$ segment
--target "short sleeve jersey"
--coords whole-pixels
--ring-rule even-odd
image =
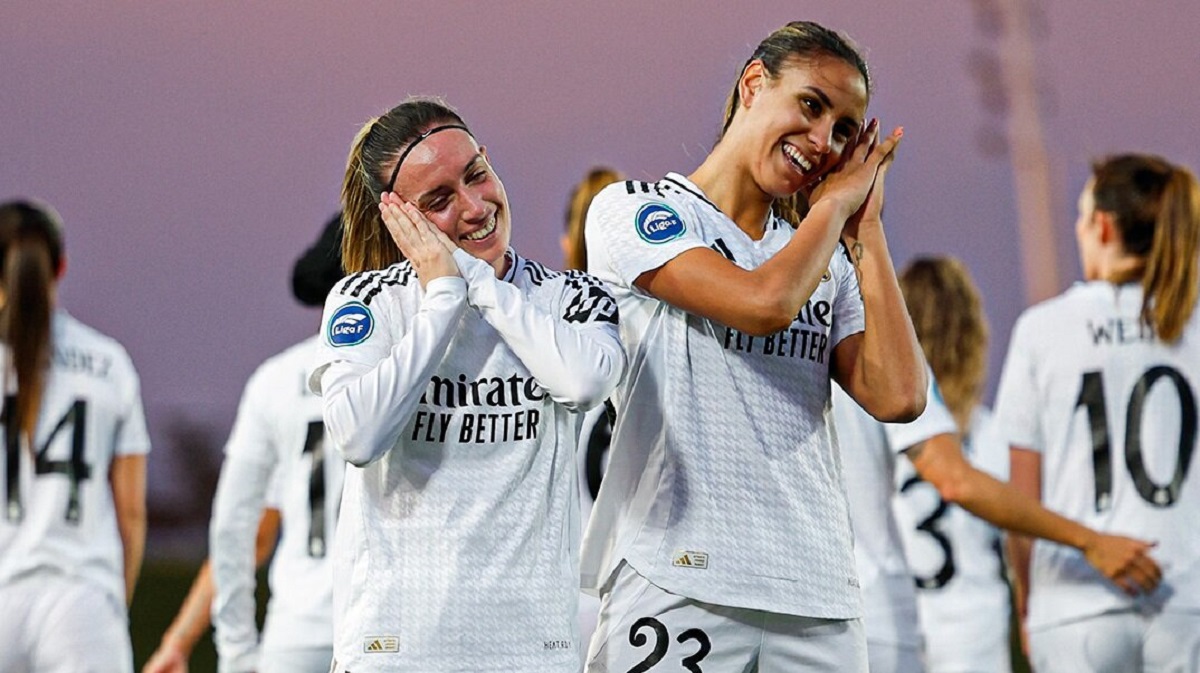
[[[328,646],[333,642],[331,617],[333,577],[328,547],[333,543],[345,463],[325,446],[321,399],[307,387],[307,370],[321,345],[316,335],[263,362],[248,381],[231,434],[225,448],[228,457],[259,464],[271,470],[270,505],[280,510],[283,526],[268,575],[271,594],[263,636],[264,648]]]
[[[1167,345],[1138,319],[1143,297],[1140,287],[1096,281],[1076,284],[1064,294],[1028,309],[1015,324],[1000,382],[996,407],[998,422],[1010,444],[1041,453],[1042,499],[1046,507],[1094,529],[1158,542],[1151,554],[1165,569],[1160,587],[1147,598],[1130,598],[1096,572],[1077,550],[1043,541],[1035,542],[1031,570],[1028,627],[1033,628],[1147,603],[1169,610],[1194,611],[1200,608],[1200,535],[1193,534],[1200,517],[1200,485],[1193,462],[1197,447],[1197,396],[1200,392],[1200,312],[1193,313],[1179,341]]]
[[[854,532],[856,566],[860,578],[864,607],[863,619],[868,641],[919,647],[921,643],[915,591],[896,520],[891,509],[894,473],[898,455],[936,435],[956,432],[953,419],[941,400],[932,377],[925,411],[913,422],[905,424],[881,423],[873,418],[839,387],[834,386],[832,407],[838,445],[846,471],[846,483]]]
[[[832,351],[843,338],[864,329],[863,307],[854,270],[844,252],[835,251],[822,281],[787,329],[765,337],[751,336],[674,307],[636,288],[636,278],[693,248],[709,247],[746,270],[758,267],[786,245],[794,231],[784,220],[771,219],[761,240],[751,240],[685,177],[672,173],[656,183],[627,182],[610,185],[595,198],[588,215],[589,270],[611,286],[621,313],[621,334],[630,365],[613,398],[618,413],[607,471],[592,513],[583,547],[582,572],[584,587],[599,592],[623,560],[666,591],[709,603],[824,618],[859,617],[860,606],[842,470],[827,424]]]
[[[933,485],[921,479],[908,459],[903,457],[896,465],[896,496],[893,502],[912,576],[918,589],[917,599],[921,628],[925,635],[927,658],[931,670],[963,670],[970,669],[977,647],[989,652],[1008,649],[1009,591],[1001,558],[1001,530],[956,505],[944,502]],[[1008,449],[988,409],[978,405],[972,412],[969,432],[961,438],[963,454],[973,466],[1002,481],[1008,481]]]
[[[0,366],[12,388],[6,391],[3,416],[6,460],[0,461],[0,482],[4,488],[4,511],[0,521],[0,587],[33,574],[69,576],[86,581],[108,593],[121,607],[125,602],[123,553],[108,473],[115,457],[147,454],[150,446],[140,394],[139,378],[127,353],[120,344],[59,310],[52,317],[52,355],[34,435],[34,446],[29,446],[10,423],[15,405],[15,376],[11,376],[11,352],[0,346]]]
[[[382,458],[361,468],[348,465],[335,556],[335,654],[340,670],[421,671],[574,671],[581,659],[577,634],[579,507],[575,460],[582,415],[554,402],[493,327],[475,309],[464,311],[413,415],[404,421],[398,441]],[[341,359],[371,367],[390,354],[422,306],[424,291],[408,262],[352,276],[336,286],[327,303],[323,344],[316,360],[317,369]],[[578,271],[558,272],[511,253],[514,257],[506,278],[542,310],[569,322],[611,321],[615,305],[597,280]],[[353,303],[364,335],[352,345],[334,345],[339,311]],[[609,310],[594,310],[598,289],[607,300]]]

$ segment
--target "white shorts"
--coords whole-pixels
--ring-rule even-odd
[[[1200,613],[1166,612],[1150,615],[1129,611],[1102,614],[1029,632],[1031,663],[1038,673],[1124,673],[1128,671],[1144,671],[1150,673],[1200,673]]]
[[[868,668],[866,641],[861,620],[828,620],[708,604],[666,592],[642,577],[626,563],[622,563],[608,591],[602,595],[598,623],[588,652],[587,673],[618,673],[684,671],[691,673],[787,672],[808,671],[866,672]]]
[[[916,646],[868,641],[867,646],[869,665],[871,673],[925,673],[926,669],[922,652],[920,648]]]
[[[52,576],[30,576],[0,589],[0,669],[6,673],[133,673],[133,661],[125,606],[99,588],[81,580],[56,575]]]
[[[330,670],[333,657],[332,645],[322,647],[294,648],[262,648],[257,673],[326,673]]]

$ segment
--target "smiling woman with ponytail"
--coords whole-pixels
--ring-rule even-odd
[[[126,611],[140,569],[145,533],[145,455],[149,449],[137,375],[124,348],[57,308],[56,285],[65,268],[60,217],[48,206],[30,200],[0,204],[0,366],[3,370],[4,393],[2,414],[4,459],[0,463],[5,500],[0,525],[0,646],[0,670],[132,671],[132,660]]]

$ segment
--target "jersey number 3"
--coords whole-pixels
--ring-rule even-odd
[[[1176,369],[1166,366],[1155,366],[1146,371],[1135,383],[1126,409],[1125,463],[1137,492],[1143,500],[1155,507],[1169,507],[1177,501],[1195,448],[1197,428],[1197,411],[1194,393],[1183,375]],[[1173,385],[1180,401],[1178,458],[1170,482],[1164,485],[1155,483],[1146,471],[1141,434],[1146,399],[1154,385],[1163,378]],[[1113,472],[1107,409],[1101,371],[1091,371],[1084,374],[1076,408],[1084,407],[1088,414],[1095,481],[1095,507],[1097,512],[1107,511],[1112,506]]]
[[[36,476],[58,474],[66,476],[71,483],[64,520],[77,526],[81,517],[80,494],[80,483],[91,477],[91,468],[85,461],[85,437],[87,406],[86,400],[76,399],[67,411],[58,421],[41,447],[34,452],[34,466]],[[20,429],[14,421],[16,398],[10,395],[5,397],[3,411],[0,415],[0,422],[4,427],[6,465],[5,469],[6,486],[5,518],[12,523],[21,521],[24,513],[20,491]],[[69,425],[71,429],[70,436],[71,448],[69,460],[53,460],[48,456],[49,450],[60,432],[64,431]]]

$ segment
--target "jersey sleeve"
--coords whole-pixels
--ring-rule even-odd
[[[277,448],[274,443],[269,409],[274,395],[268,371],[261,367],[250,378],[243,393],[231,432],[225,447],[225,456],[273,467],[278,461]]]
[[[642,273],[659,268],[682,253],[694,248],[707,246],[701,235],[698,223],[692,220],[688,211],[652,193],[633,192],[630,182],[621,182],[608,186],[596,196],[588,210],[585,236],[590,258],[594,256],[605,261],[608,273],[630,288]]]
[[[310,387],[324,398],[323,416],[329,439],[345,460],[360,467],[379,459],[394,446],[404,425],[416,409],[430,377],[443,357],[466,306],[466,282],[460,277],[444,277],[430,282],[412,315],[403,315],[399,306],[387,296],[377,297],[371,307],[353,297],[334,292],[328,300],[323,321],[323,339],[315,369],[310,379]]]
[[[1040,406],[1036,381],[1036,357],[1031,336],[1029,314],[1025,313],[1015,324],[1002,370],[995,404],[995,421],[1003,437],[1009,444],[1040,452],[1044,444],[1039,421]]]
[[[865,310],[856,272],[847,255],[844,245],[839,243],[830,261],[829,271],[832,281],[837,283],[837,290],[833,313],[833,323],[831,333],[832,346],[836,346],[842,339],[865,330]]]
[[[211,612],[219,661],[218,673],[241,673],[256,670],[258,633],[255,618],[255,542],[265,494],[273,470],[269,464],[244,459],[237,454],[228,454],[222,468],[213,505],[213,517],[210,528],[210,552],[215,594]]]
[[[572,408],[587,409],[603,402],[616,386],[625,369],[625,355],[618,334],[618,313],[616,301],[598,280],[584,274],[563,274],[549,282],[562,282],[562,292],[549,310],[535,303],[517,286],[497,279],[491,266],[461,250],[455,250],[454,256],[461,272],[468,282],[468,301],[499,334],[554,401]]]
[[[928,440],[933,437],[942,434],[957,434],[957,426],[951,413],[946,406],[932,371],[926,371],[929,382],[927,390],[927,401],[925,409],[918,418],[908,423],[883,423],[889,445],[894,453],[901,453]]]
[[[145,455],[150,451],[150,443],[140,391],[140,379],[128,355],[122,352],[121,364],[126,371],[125,378],[127,382],[124,406],[124,414],[120,421],[115,435],[114,456]]]

